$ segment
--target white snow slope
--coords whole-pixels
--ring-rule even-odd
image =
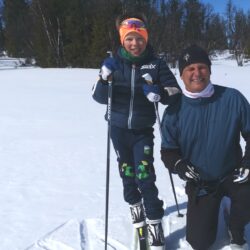
[[[107,124],[104,120],[105,105],[101,105],[93,101],[91,94],[92,85],[96,82],[98,75],[98,69],[34,69],[0,69],[0,76],[0,225],[0,250],[99,250],[104,248],[105,194]],[[109,249],[125,250],[132,249],[133,241],[133,232],[128,205],[123,201],[122,187],[120,178],[117,170],[116,157],[112,147],[111,155],[110,191],[109,212]],[[165,204],[164,229],[167,250],[192,249],[185,240],[185,217],[178,217],[170,183],[168,173],[160,159],[160,139],[157,125],[155,128],[155,163],[159,193]],[[249,80],[250,64],[243,67],[237,67],[234,61],[218,59],[213,61],[212,78],[213,83],[237,88],[250,100],[250,84]],[[218,239],[212,249],[228,249],[227,245],[229,240],[223,219],[221,215],[218,233]],[[174,181],[181,212],[185,214],[187,198],[184,192],[184,182],[174,175]],[[224,200],[223,207],[228,206],[228,200]],[[160,115],[165,107],[160,106]],[[249,239],[250,230],[246,232]],[[177,73],[178,82],[182,85]]]

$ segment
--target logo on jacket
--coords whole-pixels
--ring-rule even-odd
[[[189,61],[190,55],[188,53],[184,55],[183,60],[185,60],[187,63]]]
[[[155,69],[156,68],[156,64],[151,64],[147,65],[143,65],[141,66],[141,70],[144,69]]]

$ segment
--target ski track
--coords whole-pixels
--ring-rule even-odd
[[[81,250],[88,249],[88,243],[86,238],[88,234],[87,230],[86,229],[86,224],[83,220],[83,222],[79,222],[76,220],[72,219],[65,223],[60,226],[39,240],[35,244],[30,247],[29,246],[26,250],[61,250]]]
[[[65,223],[46,235],[36,243],[25,250],[95,250],[103,249],[105,241],[104,234],[104,223],[102,219],[92,218],[94,219],[87,219],[81,222],[73,219]],[[170,208],[166,208],[164,217],[163,218],[163,225],[165,237],[165,250],[193,250],[185,239],[185,223],[186,217],[178,217],[177,211]],[[218,226],[218,233],[217,235],[218,239],[210,250],[229,250],[229,237],[226,223],[224,219],[223,213],[229,209],[230,203],[229,198],[224,198],[221,204],[219,225]],[[135,231],[132,226],[131,229],[133,232],[131,240],[131,247],[126,246],[112,237],[108,237],[108,250],[128,250],[132,249],[135,250],[138,245],[135,241],[136,240]],[[187,212],[185,208],[180,211],[184,214]],[[78,243],[72,246],[72,242]]]

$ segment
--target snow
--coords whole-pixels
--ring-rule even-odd
[[[0,250],[98,250],[104,248],[106,159],[107,124],[104,120],[105,105],[101,105],[92,100],[91,93],[92,85],[97,81],[98,69],[56,69],[24,68],[6,69],[6,65],[2,64],[0,71],[1,78],[0,85],[0,210],[1,225],[0,230]],[[112,147],[111,155],[110,191],[109,212],[109,249],[125,250],[131,249],[134,242],[133,228],[130,221],[130,214],[128,206],[123,200],[122,184],[118,173],[115,154]],[[163,219],[167,250],[186,250],[191,248],[185,240],[185,217],[178,217],[168,174],[160,159],[160,136],[156,123],[155,130],[155,163],[159,196],[164,200],[165,214]],[[212,68],[212,83],[238,88],[250,100],[250,86],[248,78],[250,65],[238,68],[235,61],[215,57]],[[187,199],[184,190],[184,182],[174,175],[174,182],[181,213],[185,214]],[[228,249],[228,237],[222,214],[219,223],[218,238],[213,249]],[[223,203],[221,212],[228,207],[229,202],[226,198]],[[177,71],[173,69],[180,84],[182,84]],[[160,115],[165,107],[160,106]],[[247,230],[247,237],[250,238],[250,230]]]

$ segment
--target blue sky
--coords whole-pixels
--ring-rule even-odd
[[[228,2],[228,0],[201,0],[201,2],[206,3],[208,3],[212,5],[214,9],[214,12],[219,13],[223,15],[224,14],[226,10],[226,6]],[[232,0],[233,5],[236,6],[237,9],[243,9],[245,12],[250,11],[250,0]]]
[[[209,3],[213,6],[214,10],[214,12],[219,13],[223,15],[225,13],[226,7],[228,0],[199,0],[204,3]],[[250,11],[250,0],[232,0],[233,5],[237,7],[237,9],[243,9],[245,12]],[[3,0],[0,0],[0,4],[1,4]]]

